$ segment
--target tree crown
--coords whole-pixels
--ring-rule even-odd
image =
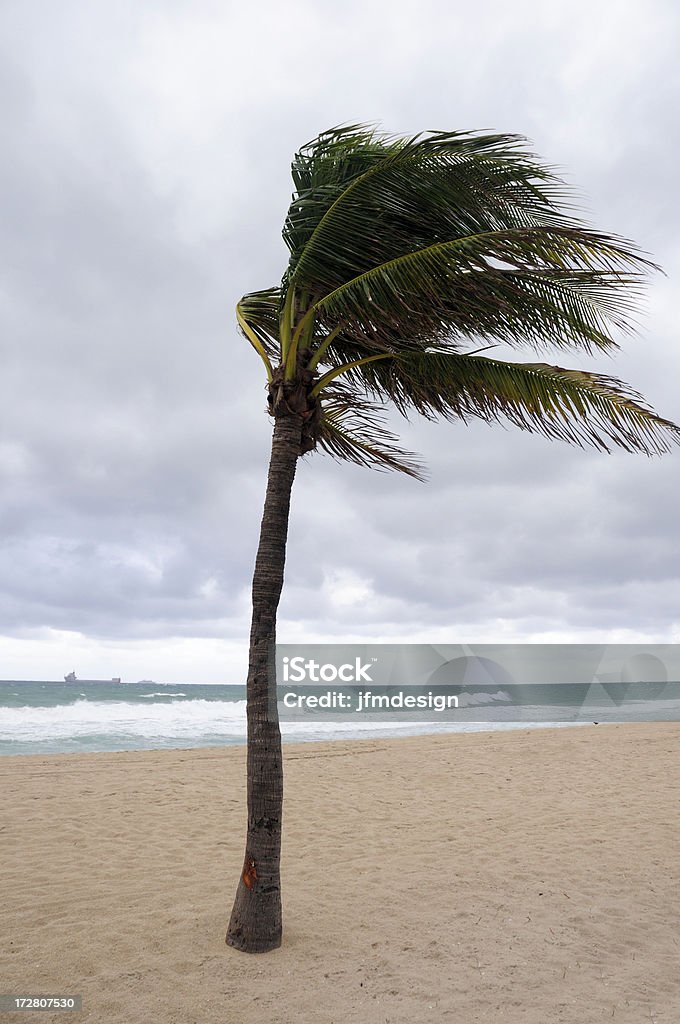
[[[578,219],[570,189],[529,151],[521,136],[467,132],[430,132],[410,138],[395,138],[366,125],[332,128],[301,148],[291,165],[295,189],[282,233],[291,255],[280,286],[244,296],[236,307],[239,326],[264,361],[271,386],[290,388],[305,369],[308,407],[295,409],[310,420],[308,449],[317,443],[338,458],[420,476],[417,459],[398,449],[380,414],[390,400],[404,416],[413,410],[429,418],[507,420],[526,430],[609,451],[612,445],[649,454],[664,452],[680,439],[680,428],[650,410],[635,391],[614,377],[535,362],[503,361],[480,353],[496,345],[523,346],[539,352],[549,347],[610,352],[618,348],[617,334],[633,333],[636,306],[646,274],[657,266],[629,240],[592,230]]]

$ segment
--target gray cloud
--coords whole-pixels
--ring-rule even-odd
[[[4,5],[6,50],[0,57],[5,158],[0,169],[2,203],[0,511],[0,633],[11,638],[50,628],[121,644],[147,638],[160,647],[170,637],[247,639],[247,596],[264,491],[269,435],[259,362],[236,333],[232,309],[241,292],[278,282],[286,257],[279,233],[291,191],[288,166],[295,147],[339,121],[376,119],[398,133],[433,128],[494,128],[527,134],[542,157],[560,166],[583,191],[586,210],[598,226],[633,237],[662,264],[668,276],[652,280],[640,337],[626,340],[622,356],[599,364],[560,352],[555,362],[601,369],[634,383],[661,413],[680,421],[675,310],[680,255],[674,216],[678,89],[678,16],[672,3],[628,4],[501,4],[462,10],[434,1],[366,6],[302,2],[245,9],[210,2],[109,5],[70,0],[52,11],[34,2]],[[509,428],[398,423],[405,445],[422,452],[432,474],[427,486],[342,465],[315,455],[302,462],[296,482],[281,636],[387,636],[446,639],[608,636],[617,631],[669,640],[678,636],[678,454],[658,460],[584,453]]]

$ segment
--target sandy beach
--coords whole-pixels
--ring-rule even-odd
[[[226,947],[224,936],[243,853],[245,748],[2,758],[0,992],[23,994],[83,994],[82,1013],[7,1013],[6,1020],[53,1022],[220,1024],[403,1024],[423,1021],[472,1022],[676,1024],[680,1021],[680,813],[680,725],[653,723],[285,746],[286,804],[283,868],[285,945],[273,954],[251,957]]]

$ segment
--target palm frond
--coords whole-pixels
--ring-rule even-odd
[[[274,366],[278,364],[280,355],[279,330],[279,309],[281,301],[281,290],[277,288],[267,288],[260,292],[253,292],[244,296],[237,304],[237,319],[241,332],[248,340],[262,360],[267,373],[267,380],[271,381]]]
[[[558,177],[525,149],[520,136],[463,132],[437,133],[398,140],[372,131],[348,129],[346,133],[326,133],[303,151],[306,174],[294,177],[299,188],[293,200],[283,233],[291,251],[290,280],[302,287],[312,284],[329,290],[377,265],[388,261],[397,255],[439,241],[486,231],[541,225],[580,226],[567,212],[572,206],[568,189]]]
[[[507,420],[523,429],[576,444],[610,451],[610,445],[651,455],[669,451],[674,443],[680,443],[680,428],[644,405],[641,396],[626,384],[612,377],[540,363],[511,363],[480,356],[435,352],[410,352],[393,359],[390,364],[372,363],[361,368],[364,387],[371,393],[389,397],[403,415],[415,411],[431,419],[440,416],[450,420],[477,417],[489,422]]]
[[[422,481],[426,478],[422,465],[414,454],[400,449],[394,443],[397,439],[386,427],[378,409],[368,403],[359,401],[356,396],[337,391],[334,395],[325,399],[322,407],[320,433],[318,440],[319,446],[337,459],[376,469],[397,471]]]
[[[525,228],[506,231],[494,231],[438,243],[416,251],[407,252],[348,281],[316,302],[315,311],[329,323],[344,321],[353,325],[353,335],[361,334],[374,345],[394,346],[398,334],[409,339],[409,345],[431,345],[454,338],[479,336],[512,344],[565,345],[589,350],[616,346],[608,325],[628,330],[642,271],[653,265],[622,239],[589,231],[564,228]]]
[[[279,360],[279,326],[280,288],[276,287],[250,293],[242,297],[237,305],[238,313],[256,336],[270,360]]]
[[[283,238],[291,253],[289,276],[300,252],[305,246],[320,220],[352,181],[363,174],[377,162],[384,160],[392,145],[399,146],[399,141],[393,142],[370,125],[351,125],[338,127],[322,133],[315,139],[303,146],[295,156],[291,168],[292,177],[296,189],[284,224]]]

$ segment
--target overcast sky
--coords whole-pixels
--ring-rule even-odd
[[[526,134],[537,153],[580,189],[587,217],[596,227],[631,237],[665,268],[651,280],[639,334],[606,363],[557,352],[557,364],[602,369],[633,384],[659,413],[680,423],[680,344],[677,319],[680,243],[677,196],[680,21],[674,0],[517,2],[278,2],[83,0],[3,0],[0,17],[0,93],[2,100],[0,339],[0,678],[58,678],[67,673],[165,681],[243,682],[249,624],[249,590],[271,438],[260,362],[236,331],[233,309],[242,292],[277,284],[287,259],[280,232],[292,189],[289,168],[293,151],[320,131],[342,122],[379,121],[389,131],[488,129]],[[585,452],[510,428],[398,422],[403,443],[423,455],[431,473],[427,485],[339,463],[317,453],[300,462],[294,493],[285,593],[280,610],[280,641],[680,641],[679,450],[662,458]]]

